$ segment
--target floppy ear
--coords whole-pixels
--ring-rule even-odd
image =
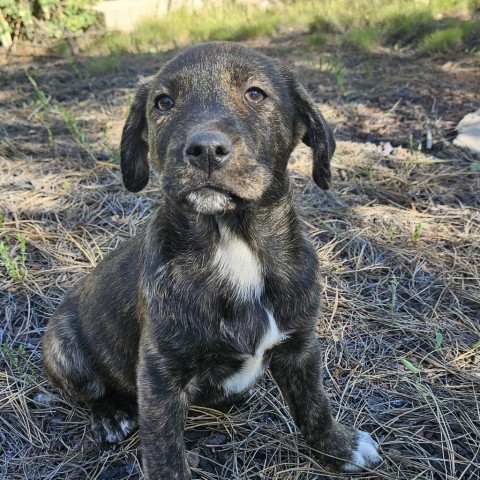
[[[306,130],[303,136],[302,141],[313,150],[313,163],[312,176],[317,186],[323,189],[329,189],[331,186],[331,178],[330,161],[335,150],[335,142],[332,131],[306,91],[297,81],[295,86],[296,96],[296,103],[297,113]]]
[[[121,141],[121,169],[124,186],[130,191],[135,192],[142,190],[147,185],[149,178],[148,149],[147,136],[146,105],[150,84],[152,77],[141,79],[137,86],[137,90],[130,108],[127,120],[123,129]]]

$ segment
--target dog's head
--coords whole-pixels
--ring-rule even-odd
[[[160,175],[163,190],[167,196],[182,208],[202,214],[220,214],[265,199],[276,186],[284,184],[288,159],[293,149],[301,138],[313,151],[313,179],[319,187],[326,189],[331,185],[330,162],[335,146],[332,132],[306,92],[287,67],[242,45],[228,42],[214,42],[195,46],[187,49],[167,63],[157,74],[140,82],[123,131],[121,145],[121,169],[125,186],[131,191],[138,191],[145,187],[149,178],[148,153]]]

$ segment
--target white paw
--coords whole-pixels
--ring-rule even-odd
[[[119,426],[125,438],[130,435],[137,426],[137,421],[133,419],[128,418],[124,418],[119,421]]]
[[[354,452],[352,462],[343,464],[341,470],[347,472],[358,472],[365,468],[370,468],[381,461],[381,457],[378,452],[378,444],[372,439],[368,433],[359,430],[357,440],[358,442],[356,450]]]

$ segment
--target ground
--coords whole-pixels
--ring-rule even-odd
[[[302,32],[285,30],[268,39],[252,40],[246,43],[291,65],[333,127],[338,144],[333,163],[334,186],[330,192],[320,191],[310,179],[310,152],[305,146],[294,151],[290,166],[295,201],[316,244],[322,269],[323,305],[317,328],[324,355],[324,378],[337,418],[370,432],[381,445],[384,462],[376,469],[354,478],[476,480],[480,466],[479,412],[480,356],[480,162],[452,145],[455,123],[480,105],[480,57],[471,52],[431,58],[409,51],[381,48],[369,54],[339,49],[334,43],[313,47]],[[2,68],[0,87],[0,291],[0,424],[0,479],[141,479],[138,433],[112,448],[101,449],[90,439],[88,411],[48,384],[41,369],[40,339],[47,321],[66,290],[121,241],[135,233],[154,207],[158,194],[154,184],[139,194],[128,193],[122,185],[118,165],[118,140],[135,84],[140,77],[154,72],[175,50],[158,55],[130,54],[94,60],[82,57],[13,59]],[[192,409],[185,435],[191,465],[202,479],[330,479],[351,478],[321,467],[295,427],[277,387],[268,376],[254,390],[249,401],[227,413],[204,409]],[[427,149],[427,133],[432,136],[432,149]]]

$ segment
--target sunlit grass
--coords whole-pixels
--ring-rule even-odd
[[[233,1],[196,10],[184,8],[170,13],[163,17],[146,19],[139,22],[132,33],[114,33],[106,35],[92,44],[89,50],[107,54],[121,52],[155,52],[169,47],[212,40],[229,40],[240,41],[259,36],[272,36],[281,26],[299,26],[308,27],[311,33],[308,40],[309,48],[319,47],[330,39],[347,48],[352,48],[362,51],[372,51],[380,45],[417,48],[421,51],[441,53],[460,48],[469,35],[480,30],[477,23],[471,19],[477,6],[475,0],[432,0],[426,1],[404,0],[337,0],[296,0],[277,3],[267,11],[254,6],[239,5]]]
[[[342,44],[353,48],[360,51],[368,52],[372,50],[379,40],[378,32],[375,28],[371,27],[364,27],[362,28],[345,32],[342,39]]]
[[[422,40],[420,46],[423,53],[446,53],[453,49],[453,48],[461,46],[463,42],[464,30],[460,27],[451,27],[443,30],[439,30],[425,36]]]

